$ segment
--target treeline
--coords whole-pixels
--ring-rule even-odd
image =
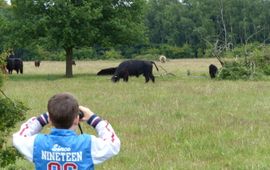
[[[231,48],[254,42],[269,43],[270,23],[269,16],[270,14],[268,10],[270,6],[270,1],[266,0],[184,0],[182,3],[177,0],[149,0],[148,7],[146,14],[146,25],[149,37],[149,42],[152,44],[168,44],[174,46],[182,46],[185,44],[189,44],[194,52],[194,56],[201,57],[205,54],[207,48],[217,42],[224,44],[229,44]]]
[[[142,4],[143,24],[140,29],[144,31],[144,36],[143,40],[136,43],[125,45],[102,46],[98,44],[90,47],[74,48],[74,59],[94,59],[127,58],[155,58],[158,54],[163,54],[170,58],[190,58],[194,57],[199,58],[212,56],[211,50],[218,46],[225,46],[227,51],[236,48],[244,48],[247,44],[254,43],[264,43],[266,44],[270,42],[270,14],[268,10],[270,9],[270,0],[176,0],[147,0]],[[17,51],[23,56],[25,60],[31,60],[37,58],[49,60],[65,60],[65,52],[61,49],[50,49],[43,45],[29,47],[17,48]],[[0,22],[5,23],[5,20],[12,20],[12,6],[5,5],[3,0],[1,1]],[[6,42],[0,41],[0,47],[4,48]]]

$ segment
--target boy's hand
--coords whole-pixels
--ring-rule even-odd
[[[86,121],[89,120],[92,115],[94,115],[94,113],[88,108],[83,106],[79,106],[79,110],[83,112],[84,113],[84,117],[80,120],[82,121]]]

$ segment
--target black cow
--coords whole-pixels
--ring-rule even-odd
[[[211,64],[209,66],[209,72],[210,76],[212,79],[215,78],[218,72],[218,69],[215,65]]]
[[[100,75],[98,76],[103,75],[113,75],[115,72],[117,68],[118,67],[111,67],[109,68],[103,69],[98,72],[97,75]]]
[[[8,71],[9,74],[12,74],[12,71],[15,70],[16,70],[17,74],[20,72],[22,75],[23,73],[23,61],[19,58],[15,58],[11,57],[7,59],[7,63],[6,67]]]
[[[35,60],[34,63],[35,67],[39,67],[41,62],[40,60]]]
[[[120,78],[123,78],[123,81],[128,82],[128,77],[130,76],[134,76],[139,77],[142,73],[145,78],[145,83],[147,83],[151,78],[152,82],[155,82],[155,78],[152,73],[152,64],[154,64],[158,72],[158,69],[156,65],[153,61],[134,60],[128,60],[119,64],[112,78],[111,77],[112,82],[116,82],[120,80]]]

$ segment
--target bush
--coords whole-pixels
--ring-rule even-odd
[[[201,48],[200,47],[197,51],[197,57],[200,58],[204,57],[204,50]]]
[[[224,55],[228,58],[233,58],[237,57],[237,58],[241,57],[239,58],[244,58],[246,56],[252,56],[254,52],[255,51],[259,49],[260,49],[260,44],[258,43],[252,43],[245,45],[237,46],[230,50],[226,51]]]
[[[270,65],[265,65],[267,66],[264,66],[262,70],[264,74],[269,76],[270,74]]]
[[[166,57],[175,59],[182,58],[190,58],[194,57],[194,54],[192,49],[190,45],[186,44],[185,43],[182,47],[172,46],[165,44],[160,47],[160,53],[165,55]]]
[[[48,50],[41,46],[37,46],[34,48],[33,46],[33,51],[32,53],[34,54],[30,57],[26,58],[24,56],[24,60],[37,60],[37,59],[41,60],[45,60],[60,61],[64,61],[66,57],[65,55],[66,55],[64,50],[60,49],[56,50]]]
[[[149,54],[145,54],[143,55],[138,55],[134,57],[134,59],[145,60],[157,60],[158,59],[157,55]]]
[[[254,63],[256,67],[256,70],[261,72],[265,74],[266,75],[270,75],[270,47],[268,46],[267,46],[257,49],[254,50],[251,55],[253,55],[250,57],[250,61]]]
[[[243,65],[239,63],[235,62],[226,62],[222,68],[221,69],[218,75],[219,78],[222,79],[234,80],[241,79],[248,79],[250,73],[246,67],[243,67]]]
[[[150,48],[149,48],[142,52],[142,56],[143,55],[149,54],[158,56],[161,52],[160,53],[160,49],[156,48],[152,48],[154,47]]]
[[[27,109],[22,103],[17,101],[13,101],[5,96],[4,97],[0,97],[0,114],[1,112],[0,123],[0,167],[4,167],[10,164],[14,164],[15,160],[16,160],[16,156],[19,156],[14,148],[9,146],[8,148],[6,145],[7,137],[8,137],[11,130],[15,126],[18,121],[21,121],[25,119],[25,117],[23,114]],[[4,93],[1,90],[2,94]]]
[[[258,72],[255,71],[252,65],[245,64],[244,62],[230,61],[226,61],[223,66],[220,70],[218,76],[219,79],[228,80],[236,80],[243,79],[241,80],[256,79],[260,79],[262,75]]]
[[[224,65],[221,70],[218,77],[221,79],[228,79],[232,80],[243,79],[247,80],[248,79],[259,79],[263,78],[264,75],[270,75],[270,46],[262,44],[252,43],[253,44],[248,44],[244,46],[241,46],[237,47],[230,51],[225,52],[226,57],[227,61],[225,61]],[[235,58],[234,60],[232,59]]]
[[[32,60],[40,59],[41,60],[49,60],[49,57],[51,53],[49,51],[45,50],[46,49],[40,46],[36,46],[38,47],[34,48],[34,53],[36,54],[35,58],[32,58]]]
[[[113,49],[110,50],[106,51],[105,52],[105,53],[102,58],[105,59],[120,59],[124,57],[120,54],[120,52]]]
[[[0,152],[0,163],[1,167],[4,167],[14,164],[16,159],[16,155],[18,154],[14,147],[8,146],[10,147],[3,148]]]
[[[58,50],[54,51],[50,51],[48,54],[48,56],[43,56],[41,57],[45,60],[58,61],[65,61],[66,59],[66,52],[63,50]]]
[[[194,57],[194,53],[192,47],[188,44],[187,43],[183,45],[182,48],[183,54],[182,55],[183,57],[181,58],[193,58]]]

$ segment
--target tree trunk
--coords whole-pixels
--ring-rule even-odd
[[[68,47],[70,48],[65,48],[66,54],[66,77],[71,78],[69,77],[73,77],[72,64],[73,49],[72,47]]]
[[[224,13],[223,1],[221,0],[220,3],[220,7],[221,19],[224,33],[224,37],[225,51],[229,50],[228,49],[227,33],[226,24],[225,23],[224,16],[223,12]]]

